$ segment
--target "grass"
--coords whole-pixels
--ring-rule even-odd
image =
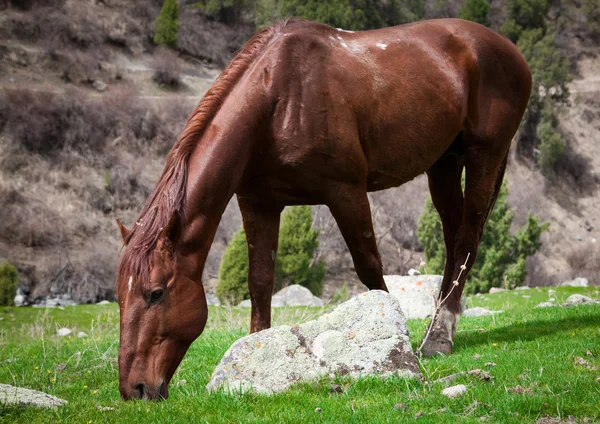
[[[0,421],[36,423],[59,422],[89,423],[106,422],[208,422],[406,422],[478,422],[482,416],[490,422],[515,423],[533,422],[542,417],[576,417],[579,422],[599,420],[600,388],[600,372],[592,368],[600,366],[600,306],[534,309],[537,303],[548,300],[548,288],[469,297],[470,305],[507,311],[494,317],[463,318],[458,326],[454,353],[450,356],[422,360],[421,368],[429,384],[397,378],[365,378],[357,381],[345,378],[325,378],[311,383],[297,385],[287,392],[268,397],[251,393],[241,396],[205,392],[204,388],[213,369],[232,342],[248,333],[249,311],[237,308],[211,307],[207,330],[192,346],[172,381],[169,399],[164,402],[120,401],[117,386],[118,310],[115,305],[84,305],[60,309],[0,308],[0,382],[44,391],[69,401],[66,406],[49,410],[33,408],[0,406]],[[451,401],[440,394],[445,384],[432,382],[441,377],[478,368],[485,369],[494,377],[491,381],[483,381],[474,376],[462,375],[453,384],[467,385],[468,394]],[[284,308],[274,310],[274,325],[314,319],[328,308]],[[558,288],[555,295],[559,303],[574,292],[598,297],[597,288]],[[424,321],[410,320],[409,324],[413,346],[419,342],[425,330]],[[74,328],[74,335],[60,338],[56,336],[56,329],[63,326]],[[532,393],[513,393],[506,390],[519,385]],[[343,393],[331,393],[331,383],[341,384]],[[576,357],[584,357],[591,365],[576,365]],[[85,331],[89,337],[77,338],[77,331]],[[485,367],[486,362],[494,362],[497,366]]]

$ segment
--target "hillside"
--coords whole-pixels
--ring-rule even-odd
[[[180,24],[176,48],[158,48],[152,43],[154,22],[163,1],[87,0],[0,1],[0,204],[0,255],[16,264],[21,274],[20,288],[34,300],[50,294],[67,293],[78,302],[93,302],[113,296],[115,265],[121,242],[113,218],[118,217],[128,225],[132,223],[159,176],[168,150],[197,102],[233,54],[255,30],[247,12],[220,16],[193,6],[196,2],[180,2]],[[557,27],[557,45],[569,61],[574,78],[569,84],[570,98],[559,110],[559,129],[567,146],[550,177],[541,173],[532,158],[519,153],[515,142],[508,167],[509,201],[515,212],[514,227],[524,223],[529,212],[551,222],[540,252],[528,260],[529,285],[547,285],[580,275],[596,284],[600,284],[600,35],[588,21],[580,3],[555,3],[545,18]],[[424,257],[415,230],[428,191],[425,175],[400,188],[371,194],[376,234],[387,274],[404,273]],[[341,236],[326,207],[314,206],[315,225],[322,227],[319,254],[329,264],[325,298],[346,282],[352,291],[362,290]],[[234,198],[225,212],[203,276],[209,291],[213,291],[221,254],[242,221]],[[449,2],[444,9],[434,2],[424,2],[423,18],[457,16],[462,2]],[[498,30],[506,16],[506,2],[495,0],[490,11],[491,28]]]

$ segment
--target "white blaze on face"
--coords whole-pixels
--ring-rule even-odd
[[[385,50],[387,48],[387,44],[380,43],[376,43],[376,46],[383,50]]]
[[[133,278],[134,277],[130,276],[128,282],[128,288],[129,292],[132,290]]]

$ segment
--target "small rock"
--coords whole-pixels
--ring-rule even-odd
[[[486,367],[495,367],[497,364],[493,362],[487,362],[483,365]]]
[[[319,307],[324,305],[323,300],[315,296],[305,287],[295,284],[286,287],[272,296],[272,307],[297,306],[312,306]],[[238,306],[241,307],[251,307],[251,302],[249,299],[241,302]]]
[[[100,92],[104,92],[106,89],[107,85],[101,80],[94,80],[92,84],[93,87],[96,91]]]
[[[67,401],[39,391],[17,387],[5,384],[0,384],[0,404],[27,405],[31,405],[41,407],[54,407],[64,405],[68,403]]]
[[[103,406],[99,405],[96,405],[96,408],[100,411],[112,411],[115,409],[112,407]]]
[[[67,367],[67,364],[61,363],[56,365],[56,370],[60,372],[64,371]]]
[[[102,301],[95,303],[98,305],[107,305],[111,303],[112,302],[110,302],[107,300],[102,300]]]
[[[341,385],[336,384],[332,384],[330,387],[330,391],[333,393],[342,393],[343,391],[343,389]]]
[[[493,294],[503,292],[507,290],[503,288],[493,287],[489,289],[489,294]]]
[[[579,277],[572,280],[565,281],[559,284],[559,286],[566,287],[564,286],[573,287],[588,287],[589,283],[588,279],[580,277]]]
[[[531,288],[527,286],[519,286],[514,289],[516,290],[528,290]]]
[[[489,417],[487,416],[482,416],[479,418],[479,422],[487,422],[489,419]]]
[[[421,275],[420,271],[410,268],[407,274],[410,276],[417,276]]]
[[[552,307],[557,306],[552,302],[542,302],[535,306],[535,308],[541,308]]]
[[[462,314],[463,317],[476,317],[487,316],[499,313],[503,313],[504,311],[503,310],[493,311],[480,307],[475,307],[466,310]]]
[[[409,408],[406,404],[400,403],[396,404],[395,404],[393,408],[397,410],[399,409],[408,410]]]
[[[85,333],[86,332],[81,331],[80,332],[79,331],[77,335],[78,337],[79,338],[84,338],[89,336]]]
[[[528,295],[527,295],[523,295],[522,298],[526,298],[527,299],[532,297]]]
[[[442,390],[441,394],[448,397],[448,398],[453,399],[466,393],[467,391],[467,386],[461,384],[459,385],[452,386]]]
[[[575,364],[575,365],[587,367],[591,366],[591,363],[583,358],[581,357],[577,357],[574,362]]]
[[[417,419],[424,415],[425,413],[423,411],[419,411],[416,415],[415,413],[415,419]]]
[[[569,296],[563,305],[563,306],[568,307],[583,305],[599,304],[600,302],[599,302],[587,296],[579,294],[574,294],[570,296]]]
[[[60,337],[68,336],[68,335],[72,334],[72,330],[66,327],[62,327],[64,328],[59,328],[57,331],[57,335]]]
[[[319,407],[318,407],[316,408],[315,409],[315,413],[321,413],[322,411],[323,410]]]
[[[598,383],[600,383],[600,377],[596,378],[595,382]]]
[[[480,354],[474,354],[473,357],[473,359],[478,360],[482,357],[481,356]]]
[[[213,293],[207,293],[206,296],[206,300],[208,305],[212,305],[219,306],[221,305],[219,298]]]
[[[592,357],[593,355],[591,351],[590,350],[586,350],[586,355]]]
[[[187,380],[183,379],[184,380],[181,380],[177,382],[177,386],[185,386],[187,384]]]

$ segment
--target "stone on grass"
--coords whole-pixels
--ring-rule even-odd
[[[600,302],[597,301],[587,296],[579,294],[574,294],[570,296],[569,296],[565,302],[564,302],[563,306],[568,307],[583,305],[600,304]]]
[[[54,407],[64,405],[68,403],[67,401],[39,391],[17,387],[5,384],[0,384],[0,405],[8,404],[15,405],[29,405],[41,407]]]
[[[421,275],[421,272],[415,269],[410,268],[407,274],[409,276],[417,276]]]
[[[319,307],[324,305],[323,300],[313,295],[310,290],[300,285],[291,285],[284,288],[272,296],[272,307],[297,306],[308,306]],[[238,306],[243,307],[251,307],[251,302],[249,299],[241,302]]]
[[[86,332],[81,331],[79,333],[78,331],[77,337],[80,338],[84,338],[89,336],[85,333]]]
[[[489,294],[493,294],[503,292],[507,290],[503,288],[493,287],[489,289]]]
[[[110,301],[106,300],[102,300],[102,301],[95,303],[98,305],[107,305],[111,303]]]
[[[207,293],[206,296],[206,300],[208,305],[212,305],[219,306],[221,305],[219,298],[213,293]]]
[[[556,306],[553,302],[549,302],[549,301],[547,302],[542,302],[538,304],[535,308],[541,308],[552,307]]]
[[[382,291],[375,290],[359,295],[340,305],[331,312],[322,316],[316,320],[293,326],[280,326],[249,335],[237,341],[231,346],[215,369],[207,386],[209,391],[225,388],[235,392],[244,392],[252,389],[260,393],[268,394],[283,391],[295,382],[312,380],[324,376],[346,375],[352,377],[371,375],[397,375],[409,377],[422,377],[410,343],[406,321],[398,302],[394,297]]]
[[[435,300],[439,293],[443,276],[437,275],[429,275],[407,276],[388,275],[383,277],[389,291],[398,301],[403,312],[407,319],[424,319],[432,316],[436,308],[436,304]],[[465,309],[463,300],[461,300],[461,310]]]
[[[580,277],[574,279],[573,280],[565,281],[559,284],[559,286],[566,287],[564,286],[573,287],[588,287],[589,283],[588,279]]]
[[[531,288],[528,286],[519,286],[514,289],[516,290],[528,290]]]
[[[462,395],[466,393],[468,388],[464,385],[461,384],[459,385],[452,386],[442,390],[441,394],[448,397],[449,398],[453,399]]]
[[[57,330],[57,335],[60,337],[68,336],[73,333],[71,329],[66,327],[62,327]]]
[[[469,309],[468,309],[462,313],[463,318],[464,317],[476,317],[487,316],[496,314],[505,312],[502,310],[493,311],[485,308],[479,307],[474,307]]]

